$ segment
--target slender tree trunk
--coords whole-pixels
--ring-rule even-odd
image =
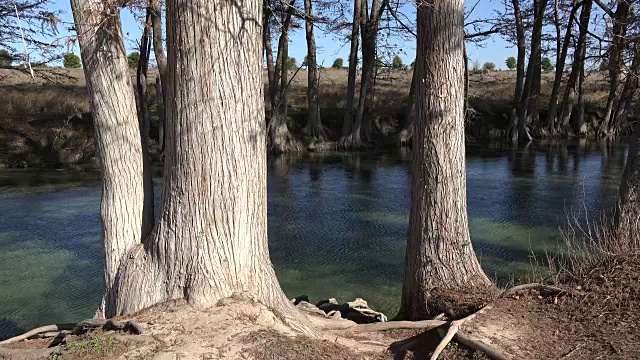
[[[623,64],[623,52],[627,42],[626,36],[628,25],[628,17],[631,5],[631,1],[627,0],[622,0],[617,2],[617,8],[611,19],[613,24],[611,33],[612,41],[610,48],[610,54],[608,58],[609,84],[609,92],[607,100],[604,119],[599,130],[601,136],[607,135],[615,113],[614,112],[615,105],[618,99],[621,72]]]
[[[541,77],[542,71],[541,64],[542,56],[541,41],[536,42],[535,56],[530,61],[534,61],[532,81],[526,115],[526,123],[530,124],[531,133],[542,135],[543,131],[539,125],[539,102],[541,90]],[[545,11],[543,7],[540,11],[536,11],[534,15],[534,24],[540,23],[541,28],[543,26],[544,16]],[[534,9],[538,9],[541,5],[542,0],[534,0]],[[543,18],[542,20],[536,21],[539,17]],[[542,36],[542,31],[540,31],[540,32]]]
[[[133,86],[127,65],[126,52],[121,35],[122,31],[119,14],[109,14],[111,4],[101,0],[71,0],[71,4],[83,62],[88,92],[90,96],[103,180],[100,214],[103,240],[103,250],[105,294],[97,316],[113,315],[118,285],[118,270],[129,249],[142,240],[143,213],[145,195],[143,185],[143,155]]]
[[[518,139],[518,118],[517,111],[524,86],[525,71],[526,51],[526,46],[525,29],[519,2],[521,0],[512,0],[516,32],[517,52],[516,81],[513,104],[514,108],[511,115],[511,123],[508,136],[509,135],[512,143],[517,143]]]
[[[578,9],[582,6],[584,2],[578,2],[575,0],[569,16],[567,24],[568,24],[562,45],[562,49],[558,57],[556,64],[555,76],[549,103],[547,124],[550,133],[555,133],[557,116],[558,99],[568,51],[572,36],[573,23]]]
[[[640,242],[640,122],[637,122],[630,141],[630,146],[618,194],[618,199],[616,211],[614,219],[614,228],[615,234],[620,240],[624,240],[631,244]]]
[[[351,39],[351,46],[349,56],[348,81],[347,85],[346,104],[345,116],[343,124],[343,132],[342,136],[346,137],[350,135],[352,131],[352,127],[354,116],[354,110],[357,68],[358,59],[359,37],[359,31],[361,11],[361,1],[368,1],[366,0],[354,0],[354,6]]]
[[[578,98],[576,111],[572,114],[572,122],[574,134],[579,137],[581,136],[581,129],[584,122],[585,105],[584,92],[584,87],[585,75],[584,66],[582,66],[579,73],[578,84]]]
[[[369,90],[373,81],[376,64],[376,49],[377,39],[380,17],[386,6],[386,0],[373,0],[369,15],[368,0],[360,0],[361,8],[359,16],[362,45],[362,72],[360,86],[360,92],[355,117],[350,128],[350,132],[342,137],[339,142],[340,148],[357,148],[362,146],[371,139],[371,124],[370,119],[364,116],[369,97]]]
[[[167,136],[163,203],[159,221],[152,234],[141,245],[138,231],[115,259],[124,259],[119,268],[115,302],[107,310],[107,316],[129,314],[160,302],[175,299],[185,299],[194,306],[211,306],[221,299],[239,293],[249,293],[250,297],[267,305],[294,324],[300,315],[292,307],[281,290],[270,261],[267,243],[266,157],[260,36],[261,30],[259,23],[245,19],[261,19],[262,5],[257,1],[240,1],[233,3],[221,0],[169,0],[167,4],[168,92]],[[111,204],[110,210],[118,214],[135,214],[135,209],[120,207],[136,194],[142,194],[142,175],[135,177],[121,177],[128,187],[139,184],[136,192],[125,199],[123,203]],[[123,45],[117,62],[101,60],[100,67],[86,70],[89,77],[115,66],[126,70]],[[118,158],[129,171],[139,172],[140,167],[131,164],[132,152],[141,161],[141,151],[137,142],[134,149]],[[137,129],[133,116],[127,127],[119,126],[114,133],[129,129],[134,135]],[[134,109],[133,97],[129,96],[129,108]],[[112,150],[121,150],[113,144],[106,144]],[[89,88],[92,95],[98,95],[95,88]],[[123,79],[128,79],[125,72],[119,72]],[[113,241],[105,236],[105,244]],[[125,152],[131,145],[122,147]]]
[[[166,112],[166,90],[165,85],[167,81],[167,62],[163,46],[162,25],[162,9],[160,0],[149,0],[149,6],[151,14],[152,35],[153,47],[154,53],[159,74],[159,78],[156,79],[156,91],[159,107],[159,126],[159,143],[160,151],[164,151],[164,130],[166,122],[165,116]]]
[[[579,25],[580,29],[578,39],[574,53],[574,61],[573,61],[571,73],[567,82],[565,93],[563,99],[563,109],[559,124],[558,132],[567,130],[572,111],[577,97],[579,98],[578,79],[581,71],[584,67],[584,62],[586,51],[586,39],[593,0],[586,0],[583,5],[580,16]]]
[[[305,133],[310,137],[321,141],[326,139],[326,134],[322,125],[319,98],[319,82],[316,57],[316,45],[314,31],[314,16],[311,0],[304,0],[305,14],[305,29],[307,45],[307,70],[308,76],[307,99],[308,112],[307,123],[305,129]]]
[[[277,89],[276,85],[277,83],[275,66],[273,56],[273,47],[271,38],[270,21],[272,14],[269,1],[265,0],[264,2],[263,29],[263,45],[266,59],[268,79],[268,92],[269,100],[272,112],[275,111],[277,100]]]
[[[418,67],[416,67],[414,62],[414,67],[412,77],[409,94],[407,100],[407,110],[406,110],[403,128],[398,135],[397,141],[400,146],[404,146],[409,144],[412,137],[415,119],[416,95],[417,82],[420,77],[418,73]]]
[[[527,111],[533,91],[534,75],[536,71],[536,65],[539,65],[537,60],[541,49],[541,39],[544,15],[547,3],[547,0],[540,0],[535,2],[534,11],[534,22],[531,40],[531,52],[527,69],[525,81],[522,91],[517,111],[519,138],[529,142],[532,138],[527,129],[526,124],[528,115]]]
[[[430,0],[419,2],[417,13],[418,38],[416,67],[421,69],[417,90],[417,112],[413,144],[412,196],[410,218],[410,230],[406,253],[405,270],[401,307],[401,316],[413,320],[429,318],[434,315],[433,292],[450,291],[458,295],[471,291],[490,287],[491,283],[482,270],[474,253],[469,234],[466,201],[464,122],[464,87],[463,46],[464,0]]]
[[[145,25],[140,45],[140,57],[137,68],[136,86],[138,105],[138,114],[142,148],[143,154],[144,178],[145,200],[143,215],[143,225],[142,236],[145,237],[151,232],[154,222],[154,196],[149,147],[150,133],[150,123],[148,107],[146,98],[147,90],[147,79],[151,45],[150,39],[151,23],[151,10],[147,7],[145,21]]]
[[[273,106],[268,128],[268,147],[271,152],[276,153],[281,153],[302,150],[301,144],[293,137],[288,128],[287,122],[288,118],[288,71],[287,67],[288,51],[288,36],[295,0],[291,0],[282,15],[281,22],[281,32],[278,43],[278,50],[273,78],[273,82],[270,86],[272,102]]]
[[[162,83],[160,77],[157,77],[155,87],[156,95],[156,99],[158,106],[159,121],[158,124],[158,134],[159,148],[161,153],[164,152],[165,135],[165,123],[166,125],[165,116],[166,112],[164,95],[165,93],[162,87]]]
[[[626,119],[629,107],[632,102],[639,85],[640,67],[640,49],[637,41],[633,47],[634,55],[632,63],[628,73],[614,113],[613,120],[610,125],[608,134],[615,134],[619,131],[620,127]]]

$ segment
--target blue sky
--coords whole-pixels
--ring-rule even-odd
[[[516,49],[497,35],[493,35],[482,46],[468,45],[468,52],[471,65],[475,60],[482,64],[486,62],[494,62],[498,68],[505,69],[505,61],[507,57],[516,55]],[[320,29],[316,29],[316,35],[318,62],[330,67],[336,57],[340,57],[346,60],[348,56],[349,46],[341,36],[324,32]],[[128,10],[122,10],[123,31],[125,35],[125,45],[129,51],[137,51],[136,47],[141,31],[141,27]],[[303,27],[291,33],[289,50],[290,56],[295,57],[300,63],[306,54],[306,41]],[[470,18],[492,18],[496,9],[502,9],[502,0],[480,0]],[[390,40],[403,50],[397,52],[406,65],[414,61],[415,54],[415,41],[405,41],[396,38]],[[54,0],[51,9],[63,11],[62,20],[69,23],[73,23],[69,0]],[[403,9],[408,16],[414,19],[415,15],[411,5],[406,5]],[[59,29],[62,36],[67,35],[69,24],[61,24]],[[475,2],[467,1],[466,5],[469,9]],[[77,46],[72,51],[79,54]]]

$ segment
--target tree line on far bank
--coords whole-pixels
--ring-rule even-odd
[[[637,13],[633,10],[636,2],[632,0],[610,2],[595,0],[576,1],[568,0],[504,0],[492,14],[480,16],[476,14],[477,3],[468,3],[465,11],[465,55],[463,59],[467,73],[489,71],[497,67],[492,63],[471,63],[466,54],[466,46],[474,44],[482,45],[493,37],[500,37],[516,47],[517,55],[506,59],[506,67],[516,71],[514,89],[509,104],[511,111],[504,137],[513,143],[548,137],[585,137],[585,121],[596,128],[594,137],[613,137],[629,133],[633,122],[640,64],[636,49],[639,38]],[[332,2],[324,0],[292,1],[264,0],[263,5],[263,63],[268,70],[267,103],[268,148],[275,153],[305,149],[302,140],[307,144],[335,140],[337,149],[350,149],[370,146],[379,143],[380,128],[373,118],[377,111],[376,89],[385,75],[384,68],[406,68],[398,54],[403,52],[399,41],[414,42],[417,35],[417,26],[411,15],[416,8],[414,2],[399,0],[359,0]],[[319,78],[321,66],[316,60],[315,28],[342,39],[350,49],[348,59],[335,59],[332,68],[348,68],[347,85],[339,114],[331,111],[331,117],[340,116],[341,127],[329,135],[322,121],[323,99]],[[147,78],[151,49],[155,55],[160,74],[164,69],[163,24],[158,22],[155,9],[163,5],[150,5],[141,0],[126,4],[142,19],[143,33],[139,43],[139,51],[129,54],[129,65],[137,71],[137,92],[147,89],[147,85],[138,82]],[[306,114],[303,122],[304,134],[291,134],[289,127],[290,77],[301,65],[308,69]],[[421,76],[414,71],[408,97],[400,102],[396,118],[399,126],[398,143],[410,143],[415,112],[415,81]],[[598,69],[605,76],[607,96],[601,104],[590,102],[585,91],[585,84],[593,71]],[[44,10],[40,2],[36,8],[23,7],[26,40],[34,46],[41,45],[35,37],[36,23]],[[307,54],[302,62],[289,57],[289,33],[304,30],[307,46]],[[542,72],[553,74],[549,95],[542,93]],[[0,24],[15,40],[20,37],[8,20]],[[13,47],[10,53],[20,59],[20,48]],[[11,44],[0,38],[0,45],[9,48]],[[473,114],[473,102],[468,102],[469,114]],[[51,13],[45,18],[56,19],[56,13]],[[142,112],[149,113],[141,102]]]

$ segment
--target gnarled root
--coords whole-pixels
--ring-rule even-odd
[[[436,360],[440,354],[457,333],[461,325],[467,321],[472,319],[478,315],[491,308],[491,306],[489,305],[484,307],[478,311],[462,319],[451,321],[449,328],[442,338],[442,341],[438,345],[431,356],[431,360]]]
[[[343,150],[349,150],[365,148],[366,144],[362,139],[359,131],[355,131],[346,136],[341,137],[338,142],[338,149]]]
[[[91,330],[102,329],[107,331],[112,330],[123,331],[138,335],[143,334],[143,329],[139,324],[134,321],[130,321],[122,322],[111,319],[106,320],[102,319],[88,319],[76,324],[55,324],[43,326],[29,331],[21,335],[13,337],[3,341],[0,341],[0,345],[5,345],[24,340],[43,333],[49,333],[50,337],[55,337],[64,332],[70,331],[74,335],[79,335]]]
[[[536,290],[541,292],[545,291],[557,295],[565,293],[565,290],[558,287],[543,284],[539,283],[531,283],[525,284],[515,286],[504,291],[499,297],[507,297],[515,294],[520,291],[531,290]]]

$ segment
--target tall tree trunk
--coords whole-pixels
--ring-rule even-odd
[[[376,64],[376,51],[379,23],[382,13],[386,7],[386,0],[373,0],[370,11],[368,8],[368,0],[361,0],[360,21],[360,27],[362,42],[362,72],[360,86],[360,92],[355,117],[350,128],[350,132],[344,135],[339,141],[340,148],[357,148],[363,146],[370,140],[371,132],[371,124],[370,119],[364,116],[367,104],[370,100],[368,96],[371,85],[373,81]]]
[[[563,99],[562,114],[558,125],[557,132],[563,131],[567,131],[573,108],[577,97],[579,97],[578,79],[581,71],[584,67],[584,62],[586,51],[586,39],[593,0],[586,0],[583,5],[580,16],[579,25],[580,29],[576,46],[574,53],[574,61],[573,61],[571,73],[567,81],[565,92]]]
[[[277,97],[277,86],[276,73],[273,55],[273,47],[271,38],[270,21],[272,13],[269,0],[265,0],[263,10],[264,11],[263,18],[263,44],[267,66],[268,82],[268,94],[271,110],[274,111],[276,107]]]
[[[614,113],[613,119],[611,122],[608,134],[617,134],[621,126],[624,122],[628,114],[629,107],[632,102],[639,85],[640,67],[640,53],[639,42],[636,41],[633,47],[634,56],[632,62],[629,73],[628,73]]]
[[[541,76],[542,72],[541,63],[542,57],[541,40],[536,43],[535,57],[531,59],[534,63],[532,81],[526,115],[526,123],[530,124],[531,131],[535,134],[542,135],[543,131],[539,125],[539,102],[541,90]],[[534,12],[534,24],[538,24],[538,18],[542,17],[543,19],[539,21],[541,28],[543,25],[545,9]],[[534,0],[534,9],[538,9],[541,5],[542,0]],[[542,31],[540,31],[540,32],[542,36]]]
[[[413,320],[429,318],[434,315],[432,291],[449,291],[461,294],[480,288],[484,290],[492,285],[480,267],[471,245],[467,218],[464,127],[464,87],[463,46],[464,0],[429,0],[418,3],[417,17],[418,35],[416,67],[421,69],[417,90],[417,112],[413,143],[412,196],[410,218],[410,230],[406,253],[405,270],[400,316]]]
[[[548,0],[540,0],[535,2],[534,11],[534,21],[531,39],[531,52],[527,69],[525,81],[520,98],[517,111],[518,131],[518,138],[528,141],[532,139],[526,126],[529,104],[533,91],[534,75],[536,71],[536,66],[539,66],[538,59],[541,48],[541,39],[543,24],[544,14]]]
[[[98,136],[104,149],[105,190],[120,197],[118,202],[103,202],[103,218],[128,220],[119,224],[117,235],[105,231],[104,239],[108,268],[116,262],[117,280],[113,293],[115,300],[106,307],[106,316],[129,314],[166,300],[183,299],[195,306],[210,306],[231,294],[245,293],[273,309],[292,325],[298,325],[302,317],[290,304],[281,290],[270,261],[267,243],[267,220],[266,154],[259,22],[245,19],[260,19],[262,6],[258,1],[190,0],[171,0],[167,2],[168,93],[167,136],[163,203],[159,221],[152,234],[140,244],[142,201],[142,154],[135,114],[135,104],[127,72],[124,48],[119,24],[109,19],[103,22],[108,31],[81,41],[90,94],[93,100]],[[78,31],[87,30],[89,24],[98,24],[105,18],[85,11],[86,6],[74,6]],[[73,0],[74,4],[92,3],[104,7],[101,0]],[[114,179],[109,172],[122,168],[128,171]],[[126,105],[128,110],[105,116]],[[115,136],[111,142],[104,142],[105,135]],[[114,241],[121,234],[126,243]],[[113,229],[112,223],[107,221],[106,230]],[[304,332],[306,326],[300,325],[295,328]]]
[[[97,316],[113,315],[117,290],[118,270],[129,249],[142,240],[143,212],[145,195],[143,185],[143,155],[133,86],[127,65],[126,52],[121,35],[122,31],[119,14],[110,14],[111,4],[101,0],[70,0],[80,47],[87,87],[91,100],[93,117],[103,180],[100,213],[103,241],[103,250],[105,293]]]
[[[305,29],[307,45],[307,70],[308,76],[307,99],[308,112],[307,123],[305,129],[305,133],[310,137],[321,141],[326,139],[326,134],[322,125],[319,98],[319,82],[316,57],[316,45],[314,31],[314,18],[312,4],[311,0],[304,0],[305,18]]]
[[[400,146],[404,146],[409,144],[412,137],[415,119],[416,95],[417,82],[420,77],[418,73],[418,67],[416,67],[414,61],[414,66],[410,88],[410,91],[407,100],[407,108],[404,119],[403,129],[399,132],[398,136],[397,141]]]
[[[517,51],[516,82],[513,104],[513,110],[511,116],[511,123],[508,136],[509,135],[512,143],[517,143],[518,139],[518,118],[517,111],[524,86],[525,71],[526,51],[526,44],[525,29],[519,2],[521,0],[512,0],[516,33]]]
[[[281,32],[278,43],[278,49],[273,78],[273,83],[269,86],[271,93],[272,112],[268,127],[268,147],[271,152],[280,153],[302,150],[301,144],[296,140],[290,132],[287,125],[288,115],[288,70],[287,66],[288,54],[288,37],[295,0],[291,0],[282,15],[281,22]]]
[[[611,34],[612,41],[610,48],[610,54],[608,58],[609,86],[609,92],[607,100],[604,119],[599,129],[600,135],[607,135],[609,130],[609,126],[613,120],[615,104],[618,100],[621,73],[623,64],[623,52],[627,42],[626,36],[628,25],[628,18],[632,0],[622,0],[617,2],[617,7],[615,12],[611,18],[613,24]]]
[[[554,80],[549,102],[547,125],[550,133],[555,133],[557,116],[558,96],[559,98],[560,89],[569,46],[571,42],[572,36],[573,23],[578,9],[583,5],[584,1],[580,2],[574,1],[567,23],[568,24],[562,45],[562,49],[557,59]]]
[[[637,245],[640,240],[640,122],[637,122],[630,141],[630,145],[618,195],[618,199],[616,211],[614,219],[614,231],[619,240],[625,241],[629,244],[633,242]]]
[[[579,137],[581,136],[581,132],[582,126],[584,122],[585,104],[584,93],[584,87],[585,75],[584,66],[582,66],[579,72],[578,84],[578,88],[577,92],[578,94],[578,98],[576,110],[572,115],[572,123],[574,134]]]
[[[145,193],[150,195],[145,197],[145,201],[143,215],[143,228],[142,236],[145,237],[151,232],[154,222],[154,206],[153,185],[151,167],[151,161],[149,149],[150,131],[150,123],[148,106],[146,98],[147,90],[147,79],[151,45],[150,37],[151,25],[151,10],[147,7],[143,33],[140,44],[140,60],[139,58],[136,74],[136,86],[138,105],[138,114],[142,149],[143,153],[144,175],[144,185]]]
[[[349,56],[348,81],[347,85],[346,102],[345,116],[343,124],[343,130],[342,137],[346,137],[351,134],[354,117],[354,110],[357,68],[358,58],[359,38],[359,34],[361,11],[361,1],[368,1],[366,0],[354,0],[354,4],[352,28],[350,42],[351,44]]]
[[[153,49],[159,74],[159,78],[156,79],[156,91],[159,107],[159,147],[162,152],[164,148],[164,130],[166,122],[165,116],[166,112],[166,90],[165,85],[167,81],[167,62],[163,46],[162,25],[162,13],[161,0],[149,0],[149,7],[151,14],[152,35]]]

